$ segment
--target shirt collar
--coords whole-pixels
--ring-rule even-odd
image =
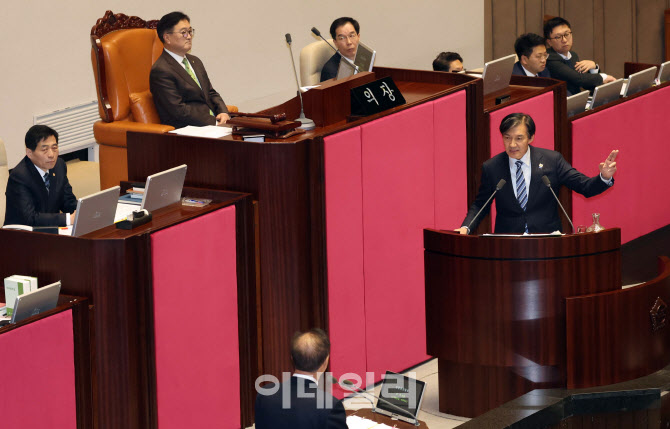
[[[44,178],[44,176],[47,172],[48,174],[48,170],[46,171],[42,169],[35,164],[33,163],[34,166],[37,170],[41,178]]]
[[[521,66],[527,76],[536,77],[539,75],[533,73],[527,69],[522,65]]]
[[[557,52],[559,56],[560,56],[564,59],[566,60],[570,60],[572,56],[570,51],[569,50],[567,55],[560,54],[562,53]]]
[[[530,165],[530,157],[531,147],[529,144],[527,152],[524,155],[520,160],[525,165],[531,166]],[[508,156],[510,168],[511,167],[517,168],[516,167],[516,159],[509,157]]]
[[[164,48],[165,52],[166,52],[174,58],[177,62],[181,64],[183,62],[184,56],[181,56],[171,51],[166,48]]]
[[[314,382],[317,386],[318,384],[318,383],[316,379],[311,376],[303,374],[298,374],[294,373],[293,376],[296,377],[305,379]]]

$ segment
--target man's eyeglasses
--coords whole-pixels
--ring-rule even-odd
[[[337,35],[336,40],[340,42],[342,42],[346,40],[355,40],[358,35],[357,33],[351,33],[348,35]]]
[[[195,29],[193,28],[188,28],[190,29],[185,29],[180,31],[167,33],[170,34],[178,33],[181,34],[185,39],[189,35],[193,37],[195,33]]]
[[[551,39],[558,42],[565,38],[566,41],[570,39],[572,35],[572,32],[569,31],[563,34],[554,36],[549,39]]]

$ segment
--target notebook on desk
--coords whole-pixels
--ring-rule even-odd
[[[586,90],[571,96],[567,98],[567,113],[568,117],[570,117],[585,111],[587,106],[589,96],[589,92],[590,91]]]
[[[636,73],[631,74],[629,77],[623,93],[623,97],[627,97],[636,93],[652,87],[654,83],[655,77],[658,69],[654,66]]]
[[[509,86],[510,81],[513,71],[514,64],[516,61],[516,55],[510,55],[485,63],[484,70],[482,75],[483,83],[483,91],[484,95],[503,89]]]
[[[71,235],[77,237],[105,227],[113,224],[114,222],[117,204],[120,193],[120,187],[116,186],[85,197],[79,199],[77,204],[76,213]]]
[[[661,64],[658,75],[657,80],[656,80],[659,85],[670,80],[670,61],[668,61]]]
[[[153,211],[177,202],[180,200],[186,173],[187,167],[186,164],[148,176],[142,201],[140,208],[153,212]]]
[[[595,88],[592,100],[589,107],[590,109],[594,109],[601,106],[611,102],[619,99],[621,94],[621,89],[623,85],[624,81],[623,79],[618,79],[613,82],[601,85]]]
[[[358,72],[368,71],[372,71],[376,55],[376,51],[361,42],[359,42],[353,63],[358,67]],[[355,72],[354,68],[347,64],[348,60],[344,58],[340,58],[338,70],[336,79],[340,79],[352,76]]]
[[[61,287],[61,281],[39,288],[37,290],[17,296],[12,316],[10,323],[16,323],[34,315],[56,308]]]

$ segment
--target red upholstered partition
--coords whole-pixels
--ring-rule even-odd
[[[553,150],[555,148],[554,139],[555,124],[554,123],[554,111],[553,92],[548,92],[538,96],[513,104],[490,113],[489,117],[490,129],[490,149],[491,157],[505,150],[504,145],[499,129],[502,119],[509,114],[518,112],[528,114],[532,117],[536,127],[536,132],[534,140],[531,144],[534,146]],[[495,226],[495,205],[492,205],[491,212],[491,224]]]
[[[241,423],[240,410],[240,388],[237,299],[235,214],[234,205],[154,233],[151,239],[154,306],[158,424],[159,429],[193,427],[211,427],[213,421],[220,428],[239,428]]]
[[[571,125],[572,137],[573,167],[590,176],[598,174],[598,164],[603,161],[613,149],[619,149],[619,169],[615,176],[615,185],[605,193],[589,199],[573,192],[573,224],[590,225],[592,212],[601,212],[601,223],[606,227],[620,227],[622,231],[622,244],[670,223],[670,199],[667,191],[663,191],[661,187],[668,170],[665,161],[670,133],[670,122],[667,117],[670,104],[670,87],[665,87],[573,121]]]
[[[77,429],[75,386],[74,349],[72,310],[67,310],[23,326],[0,335],[0,366],[5,394],[0,404],[0,412],[3,427],[12,428],[46,428]]]
[[[327,237],[328,272],[329,333],[332,345],[331,352],[331,370],[338,377],[345,373],[366,374],[365,294],[363,267],[363,234],[361,140],[360,126],[352,129],[327,137],[324,146],[326,163],[325,176],[327,191],[326,209],[327,213],[326,233]]]
[[[422,230],[427,227],[451,228],[458,224],[467,208],[466,145],[466,103],[465,90],[371,122],[324,139],[329,310],[329,325],[331,340],[331,370],[338,377],[345,373],[356,373],[364,380],[366,372],[373,372],[377,382],[386,370],[399,371],[425,360],[425,316]]]

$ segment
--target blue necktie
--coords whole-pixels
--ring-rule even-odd
[[[516,179],[517,199],[522,209],[526,211],[527,200],[528,198],[527,196],[526,185],[522,169],[523,162],[517,159],[516,164]],[[525,232],[528,233],[528,228],[526,223],[525,228]]]
[[[48,171],[44,174],[43,178],[47,193],[49,193],[50,187],[50,182],[49,173]]]

